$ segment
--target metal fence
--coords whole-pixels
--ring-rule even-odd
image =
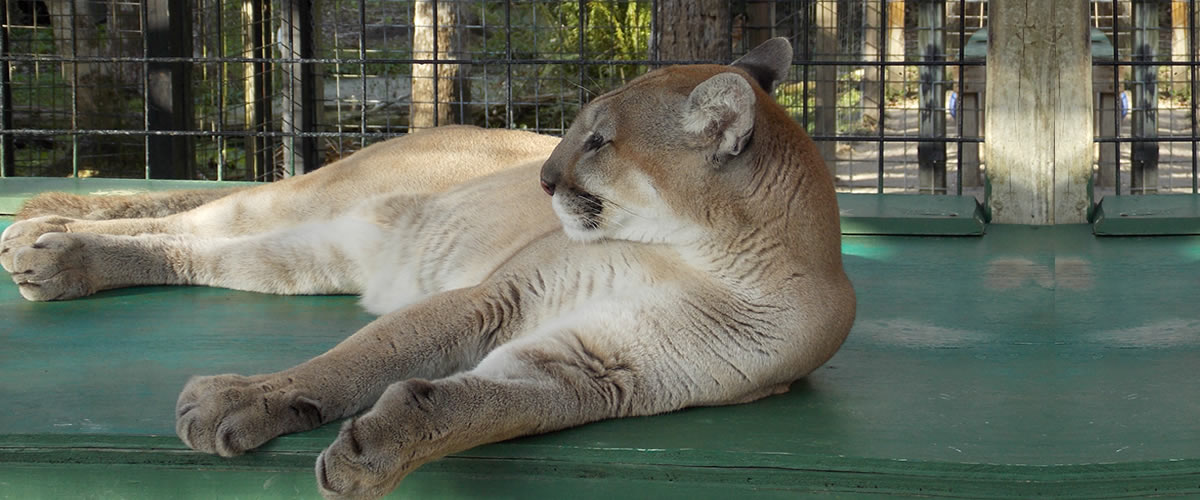
[[[586,101],[660,64],[694,62],[728,62],[769,37],[787,36],[796,48],[793,75],[776,90],[776,97],[817,141],[843,192],[981,193],[982,84],[987,6],[985,1],[789,0],[500,1],[284,0],[6,0],[2,17],[0,150],[4,176],[82,176],[267,180],[310,170],[380,140],[434,124],[463,123],[561,133]],[[702,36],[715,47],[703,61],[673,56],[669,32],[679,31],[678,6],[696,3],[714,29]]]
[[[1093,84],[1096,94],[1096,116],[1098,152],[1095,191],[1097,200],[1104,195],[1198,193],[1197,159],[1197,106],[1195,101],[1198,64],[1196,34],[1198,12],[1196,0],[1178,1],[1152,0],[1109,1],[1092,0],[1091,16],[1093,36]]]

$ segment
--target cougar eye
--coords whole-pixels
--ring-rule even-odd
[[[600,148],[608,142],[601,136],[597,134],[592,134],[585,143],[585,151],[594,151]]]

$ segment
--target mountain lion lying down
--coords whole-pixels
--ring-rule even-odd
[[[277,374],[194,377],[177,400],[177,434],[193,449],[229,457],[244,453],[282,434],[303,431],[349,416],[336,439],[316,460],[319,489],[329,498],[382,497],[420,464],[476,445],[618,417],[658,414],[692,406],[744,403],[781,392],[833,356],[852,326],[856,298],[842,267],[838,212],[831,176],[804,130],[767,94],[790,68],[792,48],[775,38],[731,65],[678,66],[654,71],[587,104],[561,140],[524,132],[457,127],[435,129],[377,144],[311,174],[249,189],[92,198],[50,193],[31,200],[2,238],[0,261],[28,300],[66,300],[121,286],[192,284],[280,294],[362,294],[362,305],[380,317],[326,353]]]

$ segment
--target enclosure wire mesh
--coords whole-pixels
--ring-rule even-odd
[[[1110,1],[1092,0],[1090,13],[1093,32],[1093,84],[1096,94],[1096,115],[1097,155],[1094,197],[1098,199],[1105,195],[1197,193],[1197,125],[1195,96],[1198,59],[1196,40],[1197,6],[1195,0],[1177,1]],[[1103,36],[1102,49],[1096,49],[1097,32]]]
[[[979,150],[982,101],[969,93],[984,59],[968,57],[968,40],[987,24],[986,1],[791,0],[752,1],[706,0],[723,8],[719,55],[704,61],[672,59],[650,41],[663,7],[670,1],[461,0],[457,1],[304,0],[9,0],[4,7],[2,62],[10,79],[2,88],[12,101],[4,109],[5,175],[145,177],[154,162],[146,145],[162,136],[189,137],[195,156],[176,174],[198,179],[267,180],[294,173],[305,143],[313,149],[305,160],[320,166],[373,143],[426,126],[461,123],[561,134],[587,101],[663,63],[729,62],[770,36],[787,36],[796,48],[793,71],[774,96],[816,139],[843,192],[981,193]],[[162,129],[151,128],[158,63],[190,64],[190,85],[185,91],[187,127]],[[150,57],[158,6],[187,5],[190,46],[175,55]],[[311,37],[310,53],[302,53],[302,37]]]

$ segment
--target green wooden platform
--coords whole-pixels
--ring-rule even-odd
[[[859,317],[849,340],[833,360],[784,395],[743,406],[694,409],[657,417],[603,422],[567,431],[484,446],[430,464],[409,477],[394,498],[744,498],[794,498],[800,493],[833,497],[916,496],[998,498],[1200,495],[1200,237],[1096,238],[1088,225],[1050,227],[992,226],[979,238],[845,236],[846,264],[859,296]],[[370,320],[349,297],[280,297],[215,289],[150,287],[106,292],[84,300],[56,303],[25,303],[10,282],[0,286],[0,498],[315,498],[314,457],[335,435],[336,425],[275,440],[260,451],[231,460],[190,452],[174,437],[172,412],[178,391],[191,374],[254,373],[284,368],[325,350]]]

